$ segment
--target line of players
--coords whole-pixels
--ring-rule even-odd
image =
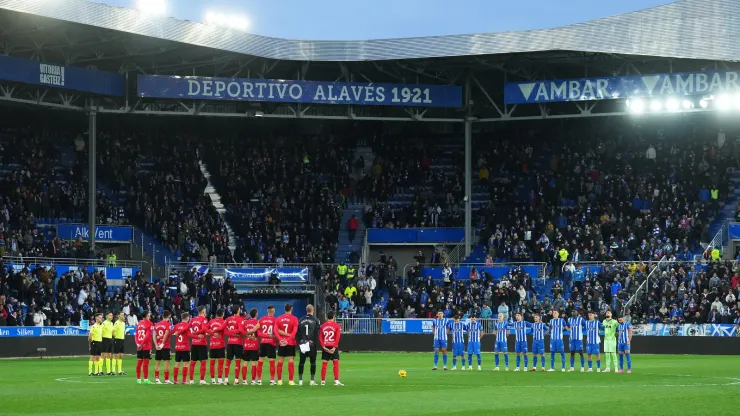
[[[311,385],[317,385],[315,381],[317,347],[322,349],[321,385],[325,385],[328,362],[332,360],[335,385],[343,385],[339,379],[339,342],[341,334],[340,326],[334,321],[333,311],[327,312],[327,321],[322,325],[314,315],[313,306],[308,305],[306,309],[307,314],[300,320],[292,314],[292,305],[286,304],[284,314],[276,318],[274,307],[268,306],[267,315],[258,319],[257,309],[251,309],[248,315],[238,306],[232,307],[232,315],[224,319],[224,310],[217,310],[215,318],[208,320],[205,306],[198,307],[198,316],[192,317],[187,313],[181,314],[181,322],[172,327],[169,310],[163,313],[163,320],[155,324],[151,322],[149,312],[144,312],[144,318],[137,325],[134,336],[137,347],[137,362],[136,371],[138,384],[152,384],[148,378],[149,363],[152,347],[155,346],[155,383],[160,385],[160,369],[164,367],[164,384],[178,384],[178,373],[182,370],[182,384],[194,384],[194,379],[196,363],[200,362],[200,384],[205,386],[206,366],[210,353],[210,368],[211,384],[228,385],[231,365],[234,360],[234,384],[249,385],[248,372],[251,363],[251,385],[262,385],[262,371],[265,360],[269,360],[270,385],[282,385],[283,362],[288,361],[288,385],[294,385],[294,359],[297,345],[306,344],[305,349],[300,351],[299,375],[299,385],[303,385],[304,362],[310,361]],[[171,358],[171,338],[174,334],[175,340],[175,361],[173,382],[169,378],[169,366]]]
[[[533,365],[530,371],[537,371],[538,358],[541,358],[541,371],[555,372],[555,353],[561,353],[562,371],[566,372],[566,366],[563,336],[565,330],[569,331],[570,372],[574,372],[575,354],[580,354],[581,372],[585,371],[583,340],[585,331],[587,340],[586,351],[588,358],[588,373],[593,371],[593,356],[597,362],[597,372],[601,371],[600,337],[599,332],[604,330],[604,351],[606,355],[606,372],[610,372],[610,361],[612,361],[616,372],[623,373],[625,358],[627,363],[627,373],[631,373],[631,350],[632,328],[630,323],[625,321],[623,317],[613,320],[611,312],[607,312],[604,323],[597,321],[593,312],[588,312],[588,320],[584,320],[576,309],[567,321],[559,316],[557,311],[553,311],[553,317],[548,324],[543,323],[539,315],[535,315],[533,323],[523,321],[521,313],[515,314],[515,322],[506,322],[503,314],[499,314],[497,321],[492,325],[496,335],[495,350],[495,372],[500,370],[500,355],[504,354],[505,371],[509,371],[509,362],[507,336],[512,329],[515,333],[516,371],[520,371],[522,356],[524,361],[523,371],[528,371],[528,351],[527,330],[531,330],[532,340]],[[433,325],[434,339],[434,370],[438,369],[439,353],[442,352],[444,369],[447,370],[447,348],[448,334],[452,334],[453,371],[457,369],[457,357],[461,358],[463,371],[465,368],[465,338],[463,334],[468,333],[468,370],[472,370],[472,356],[477,355],[478,370],[481,370],[481,340],[483,336],[483,326],[474,316],[469,322],[462,322],[457,315],[454,320],[446,319],[439,311]],[[550,368],[546,371],[545,352],[545,333],[550,334]],[[617,367],[617,352],[619,356],[619,367]]]

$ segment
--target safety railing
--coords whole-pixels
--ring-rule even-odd
[[[113,262],[103,259],[66,258],[46,257],[31,257],[9,256],[1,257],[6,264],[28,264],[49,266],[54,265],[77,266],[112,267],[132,268],[131,267],[141,268],[149,263],[144,261],[124,260],[117,260]]]
[[[448,253],[448,263],[454,264],[461,263],[465,258],[465,239],[463,239]]]
[[[664,256],[657,262],[656,262],[648,274],[645,280],[640,284],[635,292],[629,300],[624,304],[623,313],[641,297],[646,293],[649,282],[651,278],[655,278],[656,272],[659,273],[665,266],[666,268],[669,263],[666,256]]]
[[[349,318],[337,318],[336,321],[339,325],[343,334],[382,334],[382,318],[356,317],[351,317]]]
[[[490,265],[483,263],[470,263],[456,264],[450,263],[450,267],[453,271],[457,270],[457,280],[466,281],[470,281],[470,273],[474,267],[479,274],[479,278],[484,279],[483,272],[487,272],[491,274],[494,279],[498,279],[509,273],[514,268],[521,268],[524,272],[529,273],[532,278],[536,279],[541,275],[544,284],[546,263],[521,262],[523,263],[513,262],[511,263],[495,263]],[[431,275],[433,279],[438,280],[442,278],[442,271],[445,265],[439,264],[422,264],[421,278],[425,279]],[[411,267],[416,267],[416,263],[409,263],[404,266],[402,280],[406,283],[407,273]]]

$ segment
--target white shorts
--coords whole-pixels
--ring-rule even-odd
[[[617,351],[616,339],[614,340],[605,340],[604,343],[604,352],[607,353],[616,353]]]

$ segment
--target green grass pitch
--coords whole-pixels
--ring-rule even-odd
[[[431,371],[433,354],[364,354],[342,355],[341,377],[344,387],[276,386],[229,386],[137,385],[135,378],[135,358],[124,358],[124,370],[130,375],[123,377],[87,378],[87,360],[83,358],[0,360],[0,415],[107,415],[269,415],[393,415],[556,415],[598,414],[619,415],[731,415],[737,412],[740,395],[740,357],[633,355],[633,374],[591,373],[492,372],[493,354],[484,354],[483,371]],[[408,377],[402,380],[397,374],[399,369],[407,369]],[[333,382],[330,364],[326,381]],[[153,361],[149,376],[153,380]],[[265,367],[265,379],[270,374]]]

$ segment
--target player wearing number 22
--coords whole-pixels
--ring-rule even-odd
[[[334,377],[336,386],[343,386],[339,379],[339,344],[341,333],[341,328],[334,320],[334,310],[327,312],[327,321],[321,326],[319,336],[319,342],[323,349],[322,354],[321,386],[325,384],[328,361],[332,360]]]
[[[292,313],[292,304],[286,304],[284,308],[285,313],[276,319],[274,326],[274,334],[279,344],[278,351],[277,376],[277,384],[282,386],[282,376],[283,362],[287,356],[288,363],[289,385],[294,385],[294,361],[296,346],[296,340],[295,338],[298,327],[298,319]]]
[[[137,384],[152,384],[148,379],[149,360],[151,359],[152,339],[152,334],[153,324],[150,319],[151,313],[145,310],[143,313],[144,318],[139,322],[136,328],[136,332],[135,341],[137,349],[137,363],[136,368]],[[143,371],[144,378],[142,381],[142,372]]]

